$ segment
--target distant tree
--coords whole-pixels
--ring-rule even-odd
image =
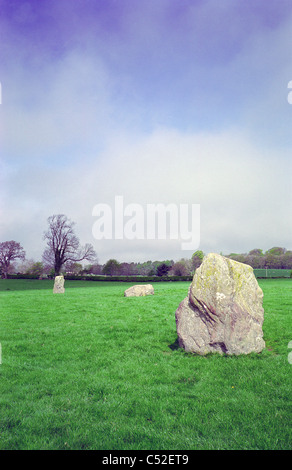
[[[249,255],[259,256],[263,256],[263,250],[261,249],[255,249],[251,250],[248,254]]]
[[[152,268],[148,271],[147,275],[150,276],[155,276],[155,270],[156,269]]]
[[[146,262],[140,263],[136,263],[135,266],[135,270],[133,273],[133,274],[149,276],[151,275],[155,275],[156,271],[156,264],[149,260]],[[157,266],[158,265],[161,263],[157,262]]]
[[[204,256],[204,254],[201,250],[197,250],[197,251],[193,253],[191,260],[191,266],[193,271],[198,268],[201,264],[203,260]]]
[[[170,269],[171,269],[171,265],[167,264],[164,262],[157,266],[157,274],[158,276],[162,276],[167,275]]]
[[[120,264],[120,267],[119,274],[122,275],[126,276],[137,275],[141,274],[137,263],[132,262],[130,263],[124,262]]]
[[[288,269],[292,269],[292,251],[288,250],[287,250],[284,255],[282,255],[283,268]]]
[[[246,254],[242,254],[232,253],[226,256],[227,257],[235,261],[237,261],[242,263],[246,263],[247,259],[247,255]]]
[[[181,260],[175,263],[174,264],[169,272],[169,275],[182,276],[186,276],[191,274],[191,262],[190,260],[182,259]]]
[[[25,259],[25,260],[17,265],[17,272],[31,275],[38,276],[39,277],[43,275],[44,271],[44,266],[42,262],[36,262],[32,259]]]
[[[54,215],[48,218],[49,229],[44,234],[44,239],[47,240],[47,247],[43,254],[43,259],[44,263],[53,267],[56,276],[60,274],[62,266],[69,261],[74,262],[78,262],[86,259],[90,261],[96,259],[96,254],[91,244],[87,244],[83,247],[80,247],[80,243],[73,229],[74,223],[69,220],[65,215],[60,214],[58,215]]]
[[[265,255],[261,254],[263,255],[250,254],[251,252],[246,256],[245,263],[249,265],[253,268],[256,269],[264,269],[266,264]]]
[[[281,269],[282,267],[282,263],[281,256],[278,256],[272,253],[267,253],[265,256],[265,267],[269,269]]]
[[[286,249],[284,248],[278,247],[274,247],[272,248],[268,250],[267,250],[266,254],[271,254],[275,256],[284,255],[286,251]]]
[[[91,268],[91,273],[95,275],[103,274],[102,273],[102,265],[98,264],[99,263],[94,263]]]
[[[102,273],[102,267],[100,264],[96,263],[94,264],[89,264],[84,267],[82,271],[82,274],[90,274],[97,275]]]
[[[83,268],[82,264],[75,262],[70,261],[66,262],[64,266],[66,273],[71,273],[76,275],[80,274]]]
[[[113,259],[111,259],[107,261],[103,267],[102,272],[103,274],[111,276],[116,275],[118,275],[120,272],[120,268],[121,268],[120,264],[117,260]]]
[[[243,254],[232,253],[226,256],[236,261],[248,264],[255,269],[261,269],[265,268],[272,269],[288,269],[292,268],[292,251],[286,250],[286,248],[278,247],[274,247],[264,252],[260,249],[254,249],[250,251],[247,255]]]
[[[2,273],[2,275],[6,278],[7,278],[9,269],[12,261],[19,259],[24,260],[25,258],[25,252],[20,244],[21,243],[16,242],[12,240],[13,241],[8,241],[0,243],[0,265]]]
[[[271,269],[280,269],[284,268],[288,265],[289,267],[289,263],[286,262],[289,257],[289,253],[285,248],[277,247],[273,247],[265,252],[264,256],[265,262],[265,267]],[[288,257],[286,259],[286,253],[288,253]]]
[[[33,263],[30,269],[29,274],[31,274],[40,277],[43,275],[44,270],[44,266],[42,262],[33,262]]]
[[[18,263],[16,268],[18,273],[30,274],[30,272],[32,268],[35,261],[32,259],[25,259]]]

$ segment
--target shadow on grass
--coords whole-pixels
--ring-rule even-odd
[[[178,338],[177,337],[173,344],[168,345],[169,348],[173,351],[180,349],[179,342]]]

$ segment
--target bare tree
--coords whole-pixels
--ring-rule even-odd
[[[87,244],[83,247],[80,246],[80,243],[73,230],[74,223],[69,220],[65,215],[60,214],[58,215],[54,215],[48,218],[48,222],[49,226],[48,230],[44,233],[44,237],[47,241],[47,246],[43,254],[43,260],[45,264],[54,267],[55,275],[59,275],[63,264],[69,261],[74,262],[78,262],[84,260],[92,261],[96,259],[96,254],[91,244]]]
[[[21,243],[16,242],[12,240],[13,241],[8,241],[0,243],[0,267],[2,271],[5,278],[7,278],[8,272],[11,262],[15,260],[15,259],[19,259],[24,260],[25,258],[25,252],[20,244]]]

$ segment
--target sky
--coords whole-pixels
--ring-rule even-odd
[[[292,77],[292,0],[115,0],[0,0],[0,71],[1,93],[0,116],[0,241],[15,240],[25,249],[27,259],[41,260],[46,243],[43,237],[48,218],[54,214],[64,214],[75,223],[75,232],[82,244],[92,243],[101,264],[113,257],[121,262],[190,258],[196,249],[209,253],[246,253],[255,248],[266,250],[275,246],[292,249],[292,131],[292,101],[288,98]],[[115,202],[118,196],[128,210],[119,215],[125,224],[137,221],[133,207],[139,207],[146,218],[148,204],[174,205],[179,209],[183,203],[191,211],[193,205],[200,205],[200,218],[188,220],[193,230],[200,233],[198,243],[189,250],[182,250],[182,239],[136,238],[116,237],[96,239],[93,228],[95,223],[102,220],[93,209],[102,203],[110,208],[114,221],[117,213]]]

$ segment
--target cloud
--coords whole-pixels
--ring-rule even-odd
[[[102,159],[74,162],[70,168],[60,168],[45,170],[41,167],[35,168],[35,172],[21,170],[24,183],[20,191],[16,186],[21,176],[11,175],[10,183],[11,197],[7,199],[6,230],[11,226],[23,237],[30,232],[30,238],[24,241],[30,251],[41,253],[41,234],[46,227],[46,218],[55,213],[63,213],[76,222],[76,230],[83,243],[93,243],[101,261],[106,261],[107,257],[116,257],[121,261],[157,259],[162,256],[177,259],[192,254],[181,250],[181,240],[152,241],[148,240],[94,240],[91,229],[96,219],[92,215],[93,206],[100,203],[108,204],[114,213],[115,196],[123,196],[125,206],[132,203],[139,204],[146,213],[147,204],[194,204],[201,204],[201,239],[200,250],[229,252],[249,250],[256,247],[267,249],[275,245],[290,246],[291,222],[287,216],[284,201],[289,199],[291,189],[289,185],[291,167],[280,168],[273,152],[263,152],[252,143],[245,134],[235,129],[218,134],[186,134],[170,129],[162,129],[140,139],[129,135],[115,141],[105,149]],[[125,222],[130,218],[124,217]]]
[[[179,241],[121,240],[94,240],[92,234],[92,208],[99,203],[114,204],[115,195],[123,195],[125,204],[136,203],[145,208],[148,203],[201,204],[201,247],[203,251],[244,252],[256,247],[267,249],[275,245],[289,246],[291,235],[290,219],[287,214],[291,208],[291,106],[287,101],[290,64],[289,38],[291,27],[291,12],[284,1],[280,14],[273,2],[261,10],[254,7],[252,16],[248,7],[227,1],[219,9],[216,2],[186,2],[141,2],[138,9],[135,2],[124,2],[112,10],[109,3],[88,2],[88,9],[83,9],[83,2],[57,2],[54,10],[44,1],[44,8],[12,10],[1,18],[5,40],[0,56],[4,65],[2,73],[1,138],[0,238],[20,241],[30,257],[40,258],[44,245],[42,238],[48,216],[62,212],[76,222],[76,230],[83,243],[93,243],[102,262],[113,256],[122,261],[168,258],[177,259],[191,253],[182,253]]]
[[[4,127],[3,146],[7,156],[11,154],[15,159],[22,160],[23,158],[47,161],[56,159],[60,165],[66,158],[66,153],[77,146],[85,149],[98,144],[102,139],[110,123],[111,107],[109,95],[110,91],[109,79],[103,63],[97,59],[84,57],[74,51],[63,60],[50,65],[38,73],[37,80],[31,83],[31,74],[23,72],[21,79],[17,76],[5,86],[3,86]],[[70,155],[74,156],[74,150]]]

